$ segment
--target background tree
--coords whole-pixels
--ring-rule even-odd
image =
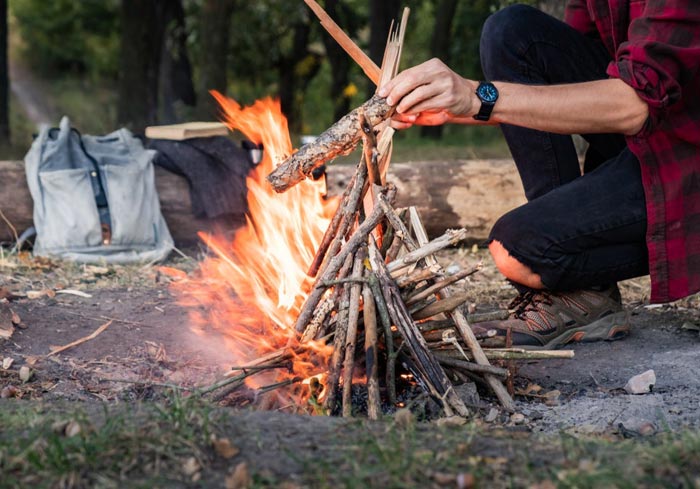
[[[370,0],[369,23],[370,30],[369,49],[369,56],[376,64],[380,66],[383,58],[384,52],[392,21],[399,19],[400,11],[404,3],[402,0]],[[375,87],[370,81],[369,92],[373,94]]]
[[[9,145],[10,141],[9,108],[9,91],[8,60],[7,56],[8,50],[8,11],[7,0],[0,0],[0,145]]]
[[[196,98],[191,65],[187,49],[187,31],[185,13],[181,0],[170,1],[164,13],[165,30],[163,38],[159,78],[160,101],[159,122],[166,123],[172,123],[177,122],[178,116],[176,110],[176,103],[181,102],[185,105],[193,107],[196,103]]]
[[[198,117],[207,120],[217,116],[218,108],[208,91],[214,89],[222,93],[227,93],[229,63],[228,60],[231,54],[230,43],[230,35],[233,13],[236,8],[236,0],[203,0],[199,22],[199,42],[198,58],[199,76],[197,94],[198,92]]]
[[[327,59],[331,69],[330,93],[334,108],[334,120],[338,120],[350,110],[351,95],[348,89],[350,84],[350,70],[354,63],[351,59],[332,37],[324,31],[322,37]],[[338,0],[326,0],[325,5],[325,10],[346,32],[351,38],[356,36],[360,17],[346,4]]]
[[[430,49],[432,57],[436,57],[444,61],[447,65],[451,65],[451,50],[453,19],[457,10],[458,0],[437,0],[433,32]],[[421,136],[437,139],[441,139],[443,132],[443,126],[427,126],[422,128],[421,132]]]
[[[158,118],[159,84],[160,65],[165,26],[167,3],[171,0],[121,0],[121,44],[118,98],[118,122],[138,132],[142,132],[146,126],[157,123]]]

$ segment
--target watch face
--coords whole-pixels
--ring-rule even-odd
[[[478,86],[477,90],[477,94],[483,101],[491,103],[496,102],[498,98],[498,91],[494,85],[489,83],[483,83]]]

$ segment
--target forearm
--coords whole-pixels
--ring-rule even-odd
[[[633,135],[640,131],[648,116],[648,107],[637,95],[633,89],[619,79],[608,79],[589,82],[563,85],[535,86],[500,82],[494,82],[500,94],[491,117],[492,123],[505,123],[550,132],[566,134],[607,133],[617,133]],[[474,93],[472,107],[469,113],[454,118],[453,122],[462,123],[473,123],[473,115],[479,110],[480,102]]]

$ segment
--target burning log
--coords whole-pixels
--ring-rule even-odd
[[[315,141],[304,146],[275,169],[267,178],[276,192],[283,192],[310,176],[314,169],[337,157],[349,154],[358,146],[363,134],[360,123],[362,114],[373,127],[387,119],[393,114],[393,108],[387,104],[385,99],[375,95],[361,106],[350,112],[318,137]]]

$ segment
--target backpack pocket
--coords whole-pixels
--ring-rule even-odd
[[[117,165],[105,165],[101,167],[106,185],[106,193],[110,211],[112,230],[111,241],[112,245],[128,246],[134,248],[151,248],[157,243],[156,226],[157,219],[161,217],[157,195],[154,191],[154,174],[152,165],[135,165],[131,166]]]
[[[47,250],[61,250],[71,248],[80,248],[98,246],[102,244],[102,235],[99,217],[94,196],[89,169],[79,168],[75,169],[58,170],[39,173],[39,181],[43,190],[42,195],[44,217],[41,222],[41,229],[37,224],[37,230],[40,242],[40,247]]]

